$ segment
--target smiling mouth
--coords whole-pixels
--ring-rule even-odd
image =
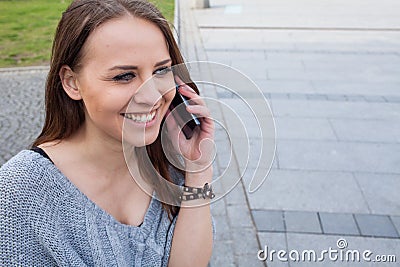
[[[151,121],[155,118],[157,111],[158,110],[155,110],[150,113],[143,114],[133,113],[122,113],[121,115],[125,118],[133,121],[139,123],[146,123]]]

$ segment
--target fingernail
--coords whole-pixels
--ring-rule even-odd
[[[188,85],[184,86],[184,89],[193,93],[197,93],[189,86]]]

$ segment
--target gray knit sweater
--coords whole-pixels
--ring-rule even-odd
[[[142,225],[138,227],[123,224],[119,222],[89,199],[76,187],[47,159],[33,151],[23,150],[0,168],[0,266],[141,266],[167,266],[176,218],[171,223],[160,202],[153,198],[147,211]]]

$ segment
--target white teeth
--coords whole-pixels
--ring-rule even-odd
[[[154,119],[155,115],[156,115],[156,111],[151,112],[153,113],[147,114],[136,114],[138,115],[126,113],[124,115],[125,118],[130,119],[137,122],[143,123],[148,122]]]

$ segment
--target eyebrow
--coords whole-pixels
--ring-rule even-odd
[[[158,67],[159,66],[164,65],[172,61],[171,59],[167,59],[162,61],[161,61],[155,64],[154,67]]]
[[[118,66],[115,66],[109,69],[110,71],[118,69],[121,70],[130,70],[134,69],[134,70],[138,69],[138,66],[130,65],[122,65]],[[171,59],[165,59],[155,64],[154,67],[156,67],[164,65],[172,61]]]

